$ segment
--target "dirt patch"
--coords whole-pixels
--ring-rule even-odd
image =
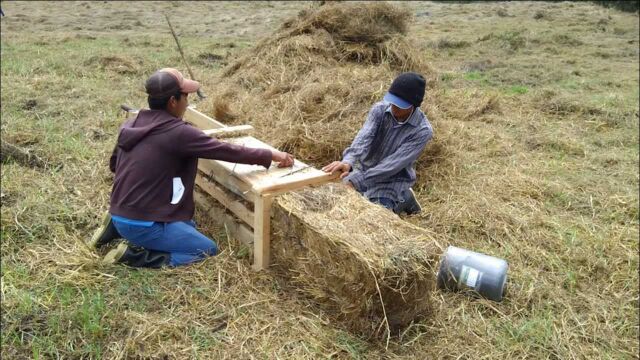
[[[0,162],[5,163],[14,162],[23,166],[34,168],[43,168],[47,165],[42,159],[31,151],[27,149],[17,146],[6,141],[2,141],[0,155]]]
[[[485,59],[487,60],[482,60],[467,62],[459,69],[465,72],[471,72],[475,71],[482,72],[498,67],[502,66],[501,64],[491,60],[492,59]]]
[[[220,64],[226,65],[226,62],[224,61],[225,57],[217,54],[206,52],[207,53],[202,53],[198,55],[199,62],[205,65],[212,65],[218,63],[222,63]]]
[[[30,99],[26,101],[23,106],[22,105],[23,110],[30,110],[34,109],[37,105],[37,101],[34,99]]]
[[[110,55],[108,56],[94,56],[88,59],[84,64],[88,66],[97,66],[101,69],[123,75],[139,74],[141,70],[141,62],[128,57],[120,56]]]

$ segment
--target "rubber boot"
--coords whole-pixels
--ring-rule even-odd
[[[117,230],[112,222],[111,215],[107,212],[103,218],[101,226],[95,231],[92,237],[88,243],[88,246],[93,249],[96,249],[122,237]]]
[[[105,263],[113,264],[118,263],[137,268],[151,268],[155,269],[170,265],[169,264],[170,258],[170,253],[131,246],[125,243],[121,243],[118,247],[106,254],[103,261]]]
[[[397,207],[396,214],[400,214],[404,212],[410,215],[420,213],[422,209],[415,196],[415,194],[411,188],[410,188],[402,194],[403,198],[399,203]]]

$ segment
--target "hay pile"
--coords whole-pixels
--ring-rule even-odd
[[[211,80],[216,93],[198,108],[228,124],[252,124],[259,138],[317,167],[339,158],[361,127],[372,104],[380,100],[395,76],[402,71],[417,71],[429,78],[431,73],[419,56],[416,48],[404,36],[411,16],[407,11],[385,3],[337,3],[309,9],[283,24],[281,28],[228,66],[219,78]],[[345,328],[369,338],[396,334],[412,322],[430,315],[429,295],[434,285],[435,263],[443,250],[427,232],[403,221],[393,214],[340,185],[331,185],[285,195],[277,199],[273,207],[272,248],[274,267],[291,287],[316,303]]]
[[[273,35],[264,39],[229,65],[219,77],[209,81],[216,92],[206,101],[198,105],[199,109],[228,124],[252,124],[262,139],[282,150],[292,152],[296,157],[316,166],[338,159],[362,125],[372,104],[380,100],[395,76],[402,71],[416,71],[425,75],[430,81],[431,73],[415,46],[404,36],[412,16],[408,11],[385,3],[329,3],[323,6],[303,11],[295,18],[285,22]]]
[[[338,323],[356,333],[369,337],[380,337],[386,334],[396,335],[412,322],[427,318],[431,311],[430,295],[435,283],[434,270],[437,259],[443,248],[428,232],[406,222],[380,206],[373,205],[356,192],[338,184],[330,184],[317,188],[309,188],[281,196],[276,201],[273,215],[272,246],[273,268],[287,279],[288,285],[303,296],[310,298]]]

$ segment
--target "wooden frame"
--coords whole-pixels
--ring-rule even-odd
[[[190,106],[187,109],[183,117],[184,120],[203,130],[209,129],[222,128],[226,127],[226,125],[198,111],[194,107]]]
[[[340,174],[335,173],[333,174],[325,173],[325,174],[310,176],[311,177],[293,179],[289,182],[285,181],[261,188],[254,188],[253,191],[262,196],[280,194],[297,189],[308,186],[318,185],[339,179]]]
[[[255,197],[251,187],[247,184],[234,177],[231,173],[226,171],[226,170],[213,160],[203,159],[199,159],[198,168],[201,172],[209,176],[217,182],[224,186],[226,189],[248,201],[253,202]]]
[[[194,198],[199,204],[203,204],[208,215],[214,218],[219,219],[229,232],[229,235],[238,240],[245,245],[250,247],[253,246],[254,237],[254,233],[251,228],[238,221],[232,216],[224,211],[225,210],[212,204],[212,201],[210,196],[196,188],[194,192]]]
[[[273,198],[269,195],[256,198],[254,214],[255,215],[254,226],[254,262],[253,266],[254,270],[259,270],[266,269],[270,263],[270,212]]]
[[[252,243],[254,257],[253,268],[258,271],[268,268],[270,261],[270,213],[274,196],[308,186],[318,185],[339,179],[339,174],[328,174],[296,160],[292,168],[280,168],[273,166],[268,169],[253,165],[233,164],[219,160],[199,159],[196,183],[198,188],[216,200],[243,222],[236,222],[231,215],[214,207],[209,208],[210,215],[220,220],[233,236],[250,246]],[[254,130],[251,125],[228,126],[190,107],[185,112],[183,119],[204,131],[208,135],[216,137],[227,137],[228,142],[240,145],[275,150],[274,148],[246,134]],[[206,196],[195,188],[194,197],[198,202],[208,202]],[[254,204],[253,212],[241,201],[237,197]]]
[[[245,243],[253,242],[253,268],[258,271],[268,268],[270,261],[270,226],[271,206],[276,195],[304,187],[322,184],[339,179],[339,174],[328,174],[296,160],[292,168],[280,168],[273,166],[267,169],[254,165],[234,164],[218,160],[200,159],[198,165],[199,172],[196,181],[197,187],[215,199],[238,218],[241,222],[234,221],[232,216],[225,212],[212,214],[221,220],[233,236],[237,237]],[[184,120],[203,130],[209,135],[224,134],[233,134],[233,138],[226,139],[228,142],[243,146],[264,148],[274,150],[274,148],[250,136],[240,136],[254,129],[248,125],[228,127],[212,118],[190,107],[184,115]],[[205,201],[205,196],[196,191],[196,200]],[[243,201],[254,204],[252,212]]]
[[[210,195],[232,212],[241,220],[253,228],[254,220],[254,213],[250,210],[241,202],[233,198],[233,195],[222,189],[214,182],[209,181],[202,176],[197,176],[196,183],[200,188]]]

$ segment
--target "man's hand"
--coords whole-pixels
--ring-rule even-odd
[[[342,179],[348,175],[350,170],[351,170],[351,166],[348,163],[339,161],[335,161],[330,164],[322,168],[323,171],[330,173],[341,172],[340,178]]]
[[[276,150],[272,150],[272,161],[280,163],[278,165],[279,168],[289,167],[293,166],[294,162],[294,157],[290,154]]]

